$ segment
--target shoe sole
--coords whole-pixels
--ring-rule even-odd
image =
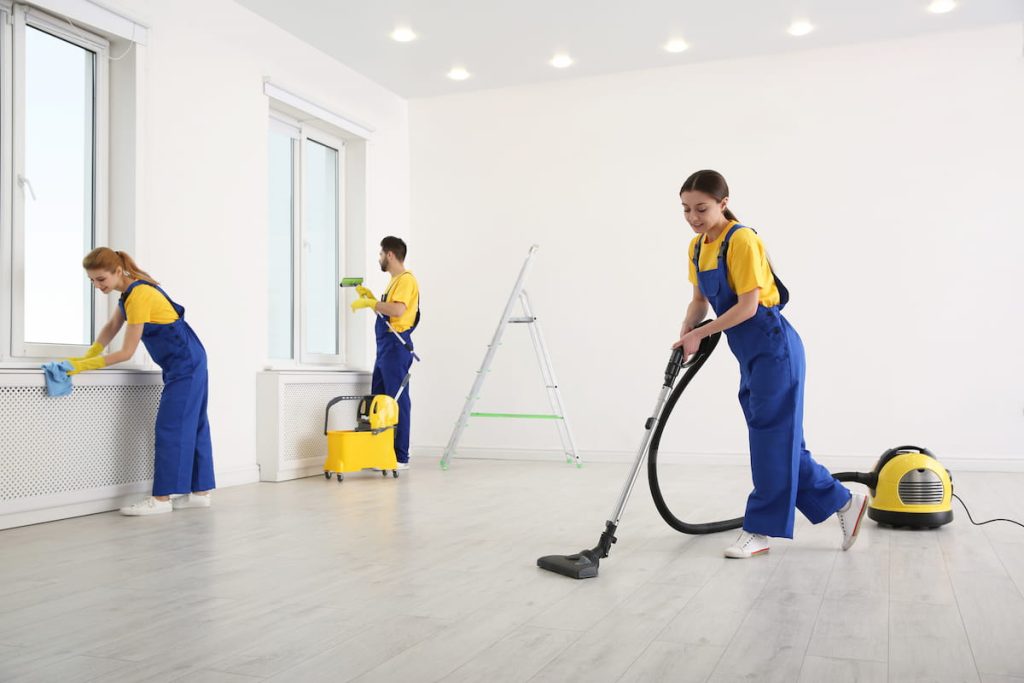
[[[849,544],[842,548],[845,551],[852,547],[857,538],[863,517],[866,511],[868,501],[868,497],[864,497],[855,524],[853,532],[851,536]]]
[[[764,554],[769,552],[770,548],[764,548],[764,549],[753,552],[749,554],[725,554],[725,557],[729,559],[749,559],[757,555]]]

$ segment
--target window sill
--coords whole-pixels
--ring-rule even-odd
[[[41,366],[49,361],[9,361],[0,363],[0,373],[16,373],[37,372],[41,375],[42,373]],[[98,373],[109,374],[160,374],[162,370],[143,366],[120,365],[106,368],[90,371],[90,375]]]
[[[264,365],[261,372],[286,373],[318,373],[322,374],[329,373],[368,373],[372,372],[372,368],[369,369],[344,365],[320,365],[277,363],[270,362]]]

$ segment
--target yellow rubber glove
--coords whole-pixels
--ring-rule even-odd
[[[72,370],[68,372],[68,375],[73,375],[80,372],[98,369],[106,367],[106,362],[104,356],[94,356],[94,357],[82,359],[67,359],[69,363],[73,366]]]
[[[87,351],[85,355],[80,357],[74,357],[66,360],[73,361],[80,361],[99,356],[103,352],[104,347],[98,343],[94,343]]]
[[[363,297],[355,300],[351,305],[351,310],[354,312],[362,308],[370,308],[372,311],[378,302],[376,299]]]
[[[376,299],[377,298],[370,289],[361,285],[356,287],[356,291],[360,297],[365,298]]]
[[[91,358],[100,356],[105,347],[100,343],[95,341],[89,348],[83,358]]]

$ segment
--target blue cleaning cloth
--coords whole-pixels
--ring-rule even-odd
[[[58,362],[50,362],[41,366],[44,372],[44,376],[48,395],[54,397],[65,396],[71,394],[73,389],[71,377],[66,373],[74,368],[68,361],[62,361]]]

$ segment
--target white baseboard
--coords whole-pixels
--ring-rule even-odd
[[[461,458],[495,460],[563,462],[565,454],[559,449],[532,449],[463,447],[452,458],[453,462]],[[944,456],[939,460],[949,471],[1024,473],[1024,454],[1020,457],[1004,457]],[[671,464],[743,466],[749,466],[749,456],[745,453],[702,453],[662,452],[658,454],[658,463]],[[813,457],[833,471],[855,471],[866,472],[872,470],[879,455],[866,456],[817,454]],[[580,451],[583,463],[632,463],[636,456],[636,452],[616,451]],[[419,446],[412,449],[415,458],[441,459],[444,450],[444,446]]]
[[[255,462],[249,465],[223,470],[215,470],[215,476],[218,489],[259,482],[259,467]]]
[[[0,508],[0,530],[117,510],[133,498],[151,492],[152,482],[148,481],[76,492],[70,495],[52,496],[42,496],[32,499],[23,499],[15,502],[24,509],[13,509],[13,505],[6,506],[10,511]]]
[[[12,528],[113,511],[141,496],[149,494],[152,489],[152,480],[129,484],[106,487],[67,494],[39,497],[35,499],[15,501],[19,507],[32,509],[15,509],[14,504],[0,505],[0,529]],[[259,482],[259,467],[254,463],[250,465],[215,472],[218,488],[222,488]]]

